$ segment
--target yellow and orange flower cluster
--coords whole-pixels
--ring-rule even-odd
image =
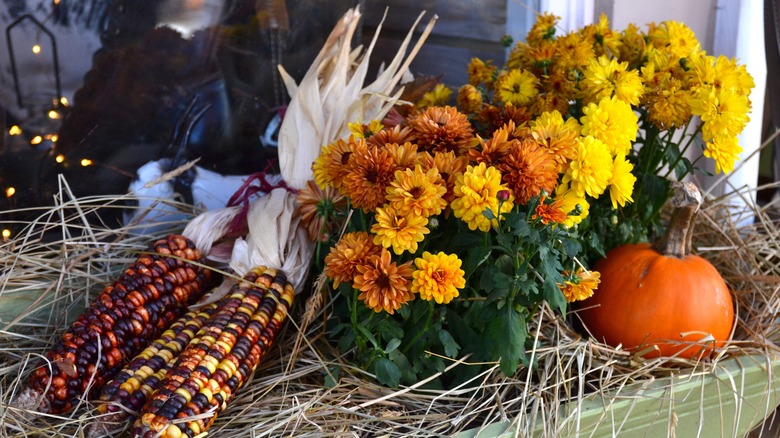
[[[456,255],[425,253],[427,237],[439,220],[462,220],[471,231],[494,232],[507,212],[535,201],[531,219],[548,227],[576,227],[590,214],[593,201],[607,195],[614,210],[634,202],[635,168],[640,130],[666,131],[672,139],[673,129],[687,129],[694,116],[699,116],[704,156],[713,159],[718,172],[730,172],[741,150],[735,138],[748,121],[749,93],[753,83],[745,68],[726,58],[706,55],[688,26],[672,21],[649,25],[646,33],[631,24],[622,32],[612,30],[606,18],[567,35],[555,36],[557,17],[543,13],[524,41],[514,45],[504,66],[474,58],[468,65],[469,82],[450,97],[451,90],[442,84],[432,85],[415,104],[394,112],[384,120],[349,124],[353,135],[326,145],[313,165],[314,183],[302,192],[305,219],[313,239],[332,229],[323,213],[344,202],[370,219],[362,230],[344,235],[325,259],[325,273],[336,283],[351,283],[369,308],[392,313],[418,294],[421,298],[447,304],[466,284]],[[584,299],[598,283],[598,273],[576,273],[561,288],[568,300]]]
[[[531,72],[536,81],[515,79],[513,87],[527,99],[535,99],[530,109],[533,117],[555,108],[565,114],[573,101],[581,102],[589,119],[583,122],[585,135],[613,132],[616,138],[602,139],[612,149],[622,143],[626,149],[634,139],[625,137],[626,130],[611,131],[610,127],[632,122],[630,112],[625,110],[615,114],[615,118],[608,120],[603,115],[604,106],[616,106],[600,103],[607,98],[622,102],[643,114],[647,121],[662,130],[685,127],[694,115],[701,117],[705,156],[714,160],[716,171],[727,173],[732,170],[741,148],[737,143],[736,136],[746,125],[751,105],[749,94],[754,84],[745,67],[723,56],[713,57],[703,51],[694,33],[684,24],[673,21],[649,24],[646,33],[633,24],[621,32],[611,30],[605,15],[597,23],[560,37],[555,36],[556,17],[544,13],[537,21],[526,40],[515,45],[510,53],[506,72],[475,59],[469,66],[470,82],[474,87],[481,84],[488,90],[494,90],[505,105],[510,103],[506,89],[508,83],[483,79],[489,76],[521,78]],[[500,83],[505,89],[498,91]],[[596,123],[590,128],[584,126]]]
[[[385,127],[375,121],[352,124],[353,136],[325,146],[313,166],[316,181],[302,192],[301,198],[331,205],[344,200],[373,218],[367,229],[343,236],[325,259],[325,273],[336,283],[349,283],[361,292],[359,297],[371,309],[393,313],[417,294],[422,298],[447,303],[466,285],[458,258],[453,254],[424,255],[403,263],[394,261],[394,257],[417,254],[430,232],[430,220],[453,217],[463,221],[469,229],[490,232],[515,205],[525,205],[535,198],[541,199],[535,214],[544,225],[574,226],[589,214],[587,197],[598,197],[609,188],[614,202],[622,204],[631,200],[631,164],[613,150],[625,145],[610,147],[596,136],[582,136],[583,125],[554,111],[518,125],[511,118],[485,138],[477,134],[467,115],[453,106],[431,106],[410,114],[404,125]],[[322,210],[309,205],[303,218],[312,232],[327,228],[310,213]],[[633,131],[618,137],[614,129],[603,129],[610,137],[593,132],[612,144],[636,135],[635,122]],[[603,111],[605,119],[626,118],[621,114],[614,115],[608,103],[594,110],[593,119]]]

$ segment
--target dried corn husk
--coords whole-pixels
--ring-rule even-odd
[[[289,281],[296,291],[300,291],[308,273],[309,265],[315,244],[308,237],[304,227],[300,223],[300,218],[295,203],[295,195],[284,189],[275,189],[267,195],[253,202],[250,208],[248,216],[249,232],[245,238],[238,238],[234,245],[229,267],[240,277],[256,266],[273,266],[285,272]]]
[[[369,46],[363,54],[360,47],[353,50],[350,43],[360,20],[361,14],[357,8],[348,11],[334,28],[321,51],[298,86],[280,65],[280,71],[292,100],[285,115],[279,134],[279,160],[283,178],[290,187],[303,189],[307,180],[311,179],[311,165],[320,152],[321,147],[339,138],[346,138],[349,134],[347,122],[381,119],[398,100],[402,90],[394,91],[408,69],[409,65],[430,33],[436,20],[435,16],[430,20],[410,53],[405,55],[415,29],[422,18],[420,14],[393,59],[373,83],[363,86],[368,69],[369,59],[382,26],[381,22]]]

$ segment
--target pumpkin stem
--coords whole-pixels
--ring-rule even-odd
[[[695,219],[702,202],[702,196],[700,190],[691,182],[672,182],[673,192],[669,202],[674,209],[669,223],[663,237],[656,241],[653,245],[653,249],[666,256],[673,256],[679,258],[683,258],[692,252],[692,238]]]

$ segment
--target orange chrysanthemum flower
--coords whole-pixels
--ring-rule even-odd
[[[576,82],[566,71],[556,70],[542,78],[542,86],[544,90],[557,96],[559,96],[566,100],[575,93],[575,88]]]
[[[419,164],[414,169],[398,170],[395,174],[395,179],[387,190],[387,200],[394,209],[401,215],[412,215],[426,217],[439,214],[448,204],[443,197],[447,190],[443,180],[436,169],[432,168],[425,172]]]
[[[492,135],[496,130],[501,128],[511,122],[518,127],[525,125],[531,118],[533,114],[529,108],[522,106],[521,107],[510,105],[500,107],[491,105],[485,105],[477,117],[477,123],[484,127],[483,132],[487,135]]]
[[[418,147],[423,150],[434,151],[452,151],[459,155],[464,155],[468,148],[469,142],[473,137],[473,130],[467,116],[459,112],[455,107],[447,106],[443,107],[431,107],[407,120],[417,139]]]
[[[513,191],[517,204],[525,204],[533,197],[540,195],[543,189],[548,193],[553,192],[558,183],[558,166],[552,155],[534,141],[528,140],[522,142],[514,149],[512,153],[506,156],[504,162],[497,166],[502,175],[502,181]]]
[[[386,250],[382,250],[380,255],[375,255],[369,258],[366,263],[357,266],[358,273],[354,279],[354,287],[360,291],[358,298],[366,304],[366,306],[377,312],[385,311],[392,314],[407,302],[412,300],[414,296],[410,289],[413,270],[411,261],[398,265],[393,261],[390,253]]]
[[[394,177],[394,173],[397,168],[395,161],[389,150],[368,145],[361,138],[356,144],[353,152],[349,157],[347,173],[344,177],[344,187],[342,192],[349,197],[354,207],[362,209],[367,212],[373,211],[385,202],[385,194],[387,188]]]
[[[306,182],[306,187],[299,191],[296,200],[300,207],[301,219],[307,230],[307,234],[311,240],[316,241],[327,240],[327,237],[332,230],[331,227],[335,211],[339,207],[345,205],[345,198],[337,190],[330,186],[322,189],[311,180]]]
[[[568,110],[570,103],[570,99],[568,96],[554,92],[548,92],[539,95],[534,101],[530,108],[533,114],[541,114],[545,112],[553,112],[551,111],[565,112]]]
[[[357,273],[357,266],[366,264],[370,257],[380,255],[382,248],[374,244],[372,237],[368,232],[361,231],[344,234],[336,245],[331,248],[329,253],[325,258],[325,265],[324,272],[326,276],[334,281],[334,286],[338,287],[340,283],[351,283]]]
[[[343,188],[343,182],[348,170],[347,164],[352,153],[354,144],[351,137],[350,141],[338,140],[322,148],[321,153],[315,161],[312,166],[316,184],[322,187],[331,186],[341,191]]]
[[[546,197],[542,197],[538,205],[535,210],[535,214],[531,217],[534,219],[539,218],[544,225],[551,223],[558,224],[563,223],[567,220],[567,216],[562,207],[564,201],[560,198],[548,203]]]
[[[479,147],[470,149],[468,152],[469,159],[474,162],[478,163],[485,162],[488,166],[498,164],[514,149],[518,147],[518,140],[509,137],[515,132],[515,123],[510,121],[507,125],[494,131],[490,139],[486,141],[479,136],[476,137]]]
[[[580,126],[575,118],[569,118],[564,122],[562,115],[557,111],[543,113],[539,118],[530,123],[530,134],[536,142],[550,152],[554,157],[559,166],[559,171],[561,171],[566,162],[574,158],[577,148],[577,139],[580,134]]]
[[[413,168],[418,161],[418,149],[416,145],[409,142],[400,144],[398,143],[388,143],[383,146],[390,154],[393,159],[397,169],[408,169]]]
[[[369,145],[384,146],[388,144],[396,144],[401,145],[409,142],[413,142],[414,138],[412,130],[407,126],[396,125],[391,128],[387,128],[375,133],[375,134],[366,140]]]
[[[432,155],[426,151],[422,153],[419,158],[422,168],[426,171],[434,167],[446,185],[447,192],[443,197],[449,205],[455,197],[454,190],[458,175],[462,174],[466,169],[468,165],[468,158],[464,156],[458,156],[451,152],[436,152]]]

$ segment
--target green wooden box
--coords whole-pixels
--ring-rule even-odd
[[[780,403],[780,356],[750,355],[724,360],[713,367],[711,372],[681,372],[675,376],[631,384],[616,393],[589,395],[560,407],[557,428],[537,423],[531,436],[580,437],[742,437],[772,413]],[[459,433],[456,438],[476,438],[529,436],[516,421],[506,421]]]

